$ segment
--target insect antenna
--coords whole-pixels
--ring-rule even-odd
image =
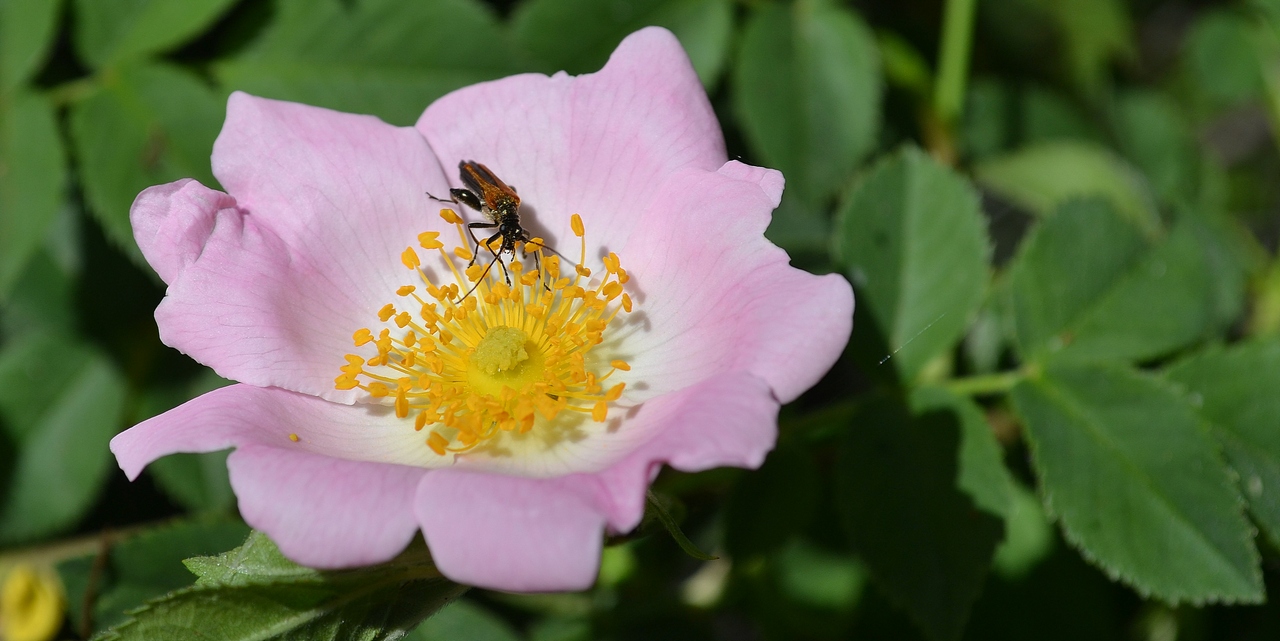
[[[485,278],[495,263],[499,261],[499,256],[495,253],[493,260],[491,260],[474,284],[459,301],[460,303],[465,300],[477,289],[479,285]]]

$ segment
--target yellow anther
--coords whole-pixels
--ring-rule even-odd
[[[434,250],[443,248],[443,244],[438,240],[439,232],[427,231],[429,232],[423,232],[418,235],[418,239],[421,247],[428,250]]]
[[[571,217],[571,226],[574,234],[579,237],[584,237],[585,231],[583,223],[580,215],[575,213]]]
[[[442,456],[446,454],[449,444],[447,439],[446,439],[437,432],[433,431],[430,434],[427,440],[427,445],[438,455]]]
[[[407,247],[401,256],[401,261],[409,270],[417,269],[421,264],[420,260],[415,251],[412,247]]]
[[[300,441],[300,437],[295,433],[291,433],[290,435],[289,433],[289,438],[292,442],[296,442],[295,443]]]
[[[411,247],[402,252],[402,263],[417,270],[425,295],[413,284],[394,290],[402,298],[411,296],[422,305],[415,315],[389,304],[377,311],[384,328],[357,330],[352,339],[371,353],[347,356],[334,385],[338,389],[360,389],[391,407],[398,418],[411,419],[415,430],[425,432],[425,444],[438,455],[467,452],[507,433],[526,433],[547,422],[588,414],[597,422],[606,421],[610,404],[622,398],[624,382],[607,388],[601,380],[618,371],[630,371],[630,363],[587,352],[603,343],[610,323],[619,311],[632,311],[633,300],[623,291],[626,274],[616,253],[604,255],[600,282],[582,281],[594,272],[584,261],[573,264],[573,273],[563,278],[561,257],[544,253],[541,238],[517,243],[515,249],[536,254],[533,263],[503,255],[501,269],[490,260],[474,264],[475,254],[501,251],[504,235],[468,247],[466,230],[459,228],[463,246],[446,248],[437,231],[417,235],[422,249],[442,251],[425,259]],[[575,232],[582,240],[581,258],[588,255],[581,215],[570,218]],[[441,218],[456,225],[466,224],[453,210],[442,210]],[[551,429],[549,438],[561,438]]]
[[[404,418],[408,416],[408,409],[409,411],[408,400],[404,388],[398,388],[396,392],[395,407],[395,413],[398,418]]]
[[[605,396],[605,401],[611,402],[619,400],[625,388],[625,383],[619,383],[609,389]]]

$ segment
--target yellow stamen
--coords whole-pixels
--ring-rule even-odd
[[[458,264],[473,259],[464,223],[452,210],[444,209],[440,217],[456,226],[462,245],[447,250],[436,232],[424,232],[417,237],[422,248],[436,252],[450,282],[433,282],[414,248],[404,250],[401,261],[415,272],[426,294],[420,296],[415,285],[403,285],[395,293],[422,305],[415,315],[386,304],[376,314],[385,327],[375,331],[363,327],[353,334],[354,345],[369,351],[360,355],[347,355],[335,384],[336,389],[361,389],[377,402],[390,404],[398,418],[411,419],[414,431],[427,431],[425,445],[438,455],[464,452],[482,446],[506,433],[521,434],[540,430],[539,426],[580,421],[586,416],[600,423],[607,419],[610,404],[621,400],[625,382],[605,389],[601,382],[617,373],[631,371],[627,361],[587,358],[593,348],[601,344],[612,320],[622,311],[631,311],[633,301],[623,290],[623,271],[617,254],[604,256],[600,280],[591,280],[592,270],[586,266],[585,228],[579,215],[571,217],[574,233],[582,239],[581,255],[568,277],[562,276],[560,257],[544,254],[541,239],[529,240],[512,255],[502,254],[504,269],[485,264]],[[515,259],[523,252],[535,254],[533,262]],[[490,246],[495,252],[501,251],[501,237]]]

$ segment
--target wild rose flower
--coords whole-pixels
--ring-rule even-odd
[[[629,36],[596,75],[520,75],[455,91],[429,106],[414,128],[398,128],[369,117],[234,94],[212,155],[213,170],[227,194],[185,180],[144,190],[130,212],[139,247],[169,288],[155,315],[163,341],[239,383],[207,394],[116,436],[111,447],[130,479],[163,454],[236,448],[227,461],[242,515],[297,562],[322,569],[388,561],[422,530],[442,573],[459,582],[502,590],[580,590],[595,581],[603,532],[628,532],[642,517],[646,487],[663,463],[688,472],[726,465],[757,467],[775,440],[777,410],[819,380],[849,338],[853,303],[851,287],[839,276],[814,276],[788,266],[788,256],[762,236],[784,188],[781,173],[727,160],[718,123],[688,59],[671,33],[654,27]],[[564,259],[529,244],[483,275],[457,217],[477,220],[477,214],[427,198],[448,193],[463,160],[480,161],[518,189],[524,225]]]

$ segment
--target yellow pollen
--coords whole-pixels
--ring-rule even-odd
[[[541,238],[517,244],[513,253],[501,252],[501,237],[483,251],[500,253],[501,267],[481,261],[469,265],[474,253],[464,221],[452,210],[443,209],[440,217],[455,226],[461,245],[447,249],[438,231],[418,234],[418,244],[437,258],[423,257],[411,246],[401,252],[401,263],[413,272],[417,285],[405,284],[394,291],[414,313],[388,304],[374,312],[383,326],[355,330],[352,341],[360,353],[346,355],[334,382],[336,390],[362,389],[373,402],[387,405],[415,431],[427,432],[423,444],[438,456],[464,452],[487,445],[505,434],[540,433],[550,443],[587,417],[599,423],[607,419],[611,403],[621,400],[627,384],[604,380],[632,369],[626,361],[591,354],[605,339],[611,323],[620,313],[632,311],[633,301],[624,290],[628,278],[616,253],[603,257],[595,277],[586,264],[585,228],[579,214],[570,218],[574,234],[580,238],[580,259],[562,268],[561,257],[544,252]],[[433,268],[422,269],[425,260],[431,260]]]
[[[295,443],[300,441],[300,437],[295,433],[291,433],[290,435],[289,433],[289,438],[292,442],[296,442]]]

